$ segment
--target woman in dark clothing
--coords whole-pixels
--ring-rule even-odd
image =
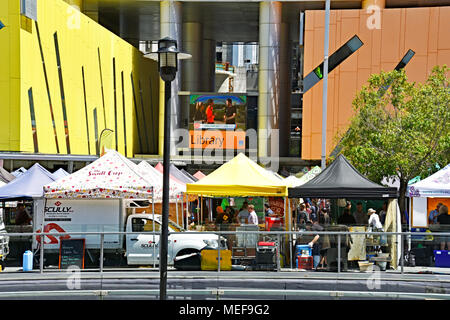
[[[356,225],[356,221],[354,217],[351,214],[350,209],[344,209],[343,215],[342,216],[338,218],[338,224],[349,225]]]

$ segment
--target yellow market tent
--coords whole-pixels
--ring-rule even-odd
[[[205,196],[228,196],[245,197],[249,196],[276,197],[283,197],[287,196],[287,187],[286,183],[247,157],[242,152],[235,157],[202,179],[194,183],[186,184],[187,190],[187,194],[193,194]]]

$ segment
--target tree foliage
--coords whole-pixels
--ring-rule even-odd
[[[409,83],[404,70],[385,73],[375,74],[369,78],[368,85],[363,87],[352,102],[355,113],[346,132],[339,135],[341,151],[360,172],[373,181],[379,182],[385,177],[397,176],[400,181],[400,193],[404,193],[408,181],[419,175],[424,177],[430,174],[429,169],[438,164],[441,168],[450,162],[450,88],[447,74],[450,69],[446,66],[441,67],[435,66],[424,84]]]

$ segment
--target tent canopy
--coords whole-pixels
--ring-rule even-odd
[[[58,179],[62,178],[69,175],[69,173],[62,168],[59,169],[54,172],[53,173],[54,176]]]
[[[74,173],[52,183],[44,186],[45,198],[116,198],[139,199],[147,199],[151,198],[152,190],[152,184],[144,178],[141,174],[137,172],[135,164],[119,153],[113,150],[108,150],[106,154],[90,164]]]
[[[184,184],[188,183],[187,180],[187,179],[183,174],[181,178],[180,178],[179,174],[175,172],[173,168],[172,167],[168,167],[170,168],[169,175],[170,179],[171,179],[179,183]],[[158,163],[155,167],[155,169],[159,171],[162,175],[163,173],[163,166],[159,161]],[[189,182],[191,182],[190,180]]]
[[[0,182],[7,183],[8,183],[15,179],[17,177],[10,173],[2,167],[0,167]]]
[[[138,172],[142,174],[145,179],[151,182],[154,188],[154,202],[162,202],[162,197],[163,175],[146,161],[141,161],[137,167]],[[186,186],[177,182],[169,177],[169,201],[176,201],[178,195],[186,191]]]
[[[176,178],[184,183],[192,183],[196,181],[193,179],[185,174],[180,170],[173,164],[171,164],[170,167],[170,174],[174,176]]]
[[[41,164],[36,163],[28,170],[4,186],[0,187],[0,199],[26,199],[39,198],[43,196],[43,186],[56,180],[56,178],[48,171],[40,165]]]
[[[20,176],[21,175],[27,171],[28,170],[23,167],[20,167],[20,168],[10,173],[16,177]]]
[[[203,178],[207,176],[202,172],[201,171],[197,171],[193,176],[199,180],[203,179]]]
[[[408,186],[408,190],[407,193],[409,197],[450,197],[450,163],[447,166],[430,176],[414,184]]]
[[[306,183],[298,187],[289,189],[289,197],[294,198],[310,197],[311,198],[342,198],[365,199],[374,199],[395,198],[399,195],[396,188],[384,187],[369,180],[359,173],[348,161],[342,154],[337,157],[335,161],[313,179]]]
[[[289,176],[290,177],[285,178],[285,182],[291,187],[297,187],[302,185],[311,180],[316,176],[322,171],[320,167],[316,166],[310,170],[305,174],[299,178],[297,176],[293,175]]]
[[[287,187],[284,182],[250,159],[240,152],[236,157],[221,166],[198,182],[187,184],[187,193],[192,194],[208,196],[272,196],[283,197],[287,195]]]
[[[197,182],[199,179],[195,177],[185,170],[183,169],[179,170],[186,176],[192,180],[192,182]]]

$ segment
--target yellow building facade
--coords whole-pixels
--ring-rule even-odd
[[[0,39],[3,48],[0,52],[0,104],[1,115],[0,124],[0,151],[51,154],[97,155],[100,144],[116,150],[129,157],[142,153],[158,153],[159,78],[156,63],[143,57],[140,51],[62,0],[37,1],[37,21],[20,14],[20,0],[2,0],[0,4],[0,20],[4,26],[0,31]]]

